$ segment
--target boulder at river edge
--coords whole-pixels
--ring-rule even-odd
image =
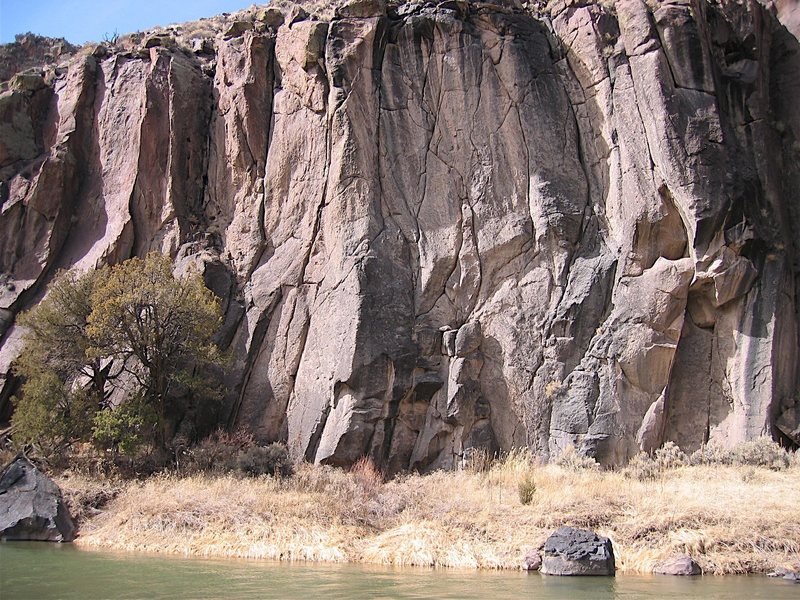
[[[75,528],[59,488],[52,480],[39,470],[24,455],[19,455],[5,467],[0,475],[0,540],[26,540],[64,542],[71,542],[74,538]]]
[[[777,569],[767,575],[770,577],[781,578],[788,581],[793,581],[800,584],[800,570],[797,571],[789,569],[783,568],[777,568]]]
[[[541,567],[541,557],[538,552],[531,552],[526,555],[521,564],[521,569],[524,571],[538,571]]]
[[[541,572],[548,575],[615,575],[615,560],[611,541],[607,538],[598,535],[592,531],[577,529],[570,527],[562,527],[552,533],[545,543]]]
[[[664,575],[687,576],[702,575],[702,570],[698,563],[688,555],[684,554],[672,557],[658,564],[654,569],[653,573]]]

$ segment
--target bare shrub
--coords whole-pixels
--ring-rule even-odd
[[[733,463],[733,457],[730,451],[717,443],[713,442],[702,446],[690,456],[690,464],[699,466],[702,465],[729,465]]]
[[[646,481],[655,479],[661,474],[662,470],[661,466],[650,456],[646,453],[642,452],[633,457],[622,471],[623,475],[628,478],[640,481]]]
[[[629,478],[644,481],[655,479],[668,470],[681,468],[690,465],[690,458],[673,441],[667,441],[663,446],[657,449],[652,456],[643,452],[633,457],[622,471],[623,475]]]
[[[790,467],[793,459],[792,454],[768,437],[763,436],[756,439],[741,443],[731,449],[727,449],[716,443],[711,443],[702,447],[691,455],[690,464],[695,465],[735,465],[767,468],[773,470],[782,470]]]
[[[241,430],[234,432],[227,432],[223,430],[218,430],[184,453],[182,463],[179,462],[180,470],[189,473],[197,473],[201,472],[216,473],[229,472],[236,469],[236,459],[240,451],[256,444],[251,435]]]
[[[655,451],[654,456],[655,461],[661,469],[673,469],[682,467],[689,464],[689,458],[673,441],[667,441],[663,446]]]
[[[116,47],[119,40],[120,36],[116,29],[112,33],[106,32],[103,36],[101,41],[108,46],[114,48]]]
[[[765,436],[753,440],[742,443],[736,446],[733,451],[733,463],[747,466],[764,467],[773,470],[782,470],[788,468],[791,462],[791,457],[787,451],[771,439]]]
[[[349,472],[326,465],[312,465],[301,462],[292,478],[288,480],[287,485],[293,490],[304,493],[321,494],[329,498],[336,498],[348,502],[363,495],[363,488]]]
[[[365,495],[372,495],[382,486],[384,479],[382,474],[375,466],[372,460],[368,457],[362,457],[351,467],[350,472],[355,481],[362,489]]]
[[[568,446],[554,462],[557,465],[565,469],[576,471],[581,470],[595,470],[599,469],[599,464],[591,457],[583,455],[577,452],[573,446]]]
[[[219,474],[235,472],[251,476],[269,474],[283,477],[291,474],[292,466],[286,446],[280,443],[275,443],[264,446],[258,445],[251,434],[242,430],[231,432],[218,430],[195,446],[185,451],[178,462],[179,470],[185,474],[200,473],[212,473]]]
[[[102,508],[117,496],[123,488],[120,480],[114,478],[98,477],[89,477],[76,473],[65,473],[60,477],[56,478],[57,482],[62,489],[64,500],[74,521],[78,525],[100,513]]]
[[[238,471],[246,475],[253,476],[270,475],[284,477],[291,475],[293,469],[286,445],[277,442],[264,446],[253,446],[239,451],[236,460],[236,466]]]

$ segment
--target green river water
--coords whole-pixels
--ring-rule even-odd
[[[686,600],[697,599],[800,599],[800,585],[762,576],[685,578],[657,576],[619,576],[615,578],[575,578],[543,576],[537,573],[385,568],[355,565],[285,564],[260,561],[191,559],[147,555],[123,554],[80,550],[70,545],[0,542],[0,596],[1,600],[24,599],[235,599],[369,599],[386,598],[517,599],[526,598],[583,600],[661,598]]]

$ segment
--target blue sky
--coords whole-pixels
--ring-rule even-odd
[[[118,33],[123,34],[155,26],[188,21],[242,9],[255,3],[262,4],[266,1],[244,0],[0,0],[0,43],[12,42],[16,33],[30,32],[53,37],[64,37],[72,43],[79,44],[89,41],[101,41],[106,34]]]

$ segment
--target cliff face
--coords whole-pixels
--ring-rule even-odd
[[[766,433],[798,444],[798,233],[800,229],[800,45],[764,5],[730,0],[655,3],[618,0],[613,11],[593,3],[565,1],[538,16],[509,5],[447,1],[387,8],[377,0],[355,0],[339,9],[331,22],[311,19],[298,9],[256,11],[213,39],[194,42],[195,53],[179,50],[164,38],[149,38],[135,48],[79,57],[51,82],[18,77],[0,97],[0,311],[0,371],[7,372],[21,341],[13,315],[36,302],[57,268],[89,269],[155,249],[175,256],[177,270],[200,265],[211,288],[222,297],[227,320],[219,339],[236,357],[228,373],[230,425],[247,427],[263,440],[285,440],[296,457],[344,466],[367,454],[390,472],[452,466],[471,448],[507,449],[526,445],[545,459],[572,445],[610,465],[671,439],[689,451],[712,439],[728,445]],[[2,403],[16,383],[6,375]]]

